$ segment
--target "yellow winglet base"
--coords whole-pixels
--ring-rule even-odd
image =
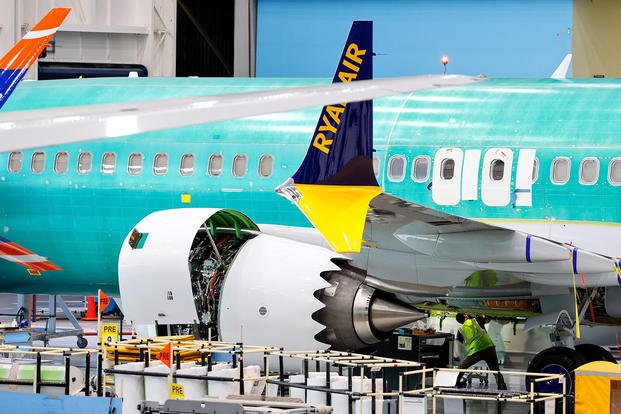
[[[311,222],[322,234],[334,250],[339,253],[354,252],[359,252],[361,248],[363,231],[370,201],[383,192],[378,186],[350,186],[332,185],[294,184],[301,196],[297,203],[299,208]]]

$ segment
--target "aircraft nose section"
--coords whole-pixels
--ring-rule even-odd
[[[394,329],[427,317],[426,314],[391,296],[379,295],[373,299],[370,306],[369,313],[371,325],[377,330],[384,333],[392,332]]]

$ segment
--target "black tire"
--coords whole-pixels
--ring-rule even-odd
[[[584,358],[586,362],[601,361],[606,361],[611,362],[616,364],[618,362],[616,360],[609,351],[602,347],[594,344],[581,344],[575,346],[575,350]]]
[[[574,405],[573,395],[574,393],[574,370],[587,362],[581,354],[573,349],[565,347],[553,347],[545,350],[536,355],[530,362],[528,368],[528,372],[547,373],[562,373],[566,375],[567,379],[567,384],[566,393],[568,394],[567,401],[567,413],[573,413]],[[548,381],[535,384],[535,391],[544,392],[551,392],[562,393],[562,385],[557,381]],[[526,377],[526,390],[530,390],[530,384],[534,377]],[[556,408],[557,412],[561,412],[562,400],[556,400]],[[538,407],[538,412],[543,412],[543,407]]]
[[[82,349],[87,347],[86,346],[88,345],[88,340],[82,336],[79,336],[77,340],[77,347]]]
[[[26,310],[24,307],[20,307],[17,312],[15,316],[16,321],[18,324],[18,325],[25,321],[27,318],[26,314]]]

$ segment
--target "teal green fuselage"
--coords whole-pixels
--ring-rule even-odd
[[[155,132],[107,141],[96,141],[23,151],[24,165],[18,174],[7,171],[9,153],[0,154],[0,234],[43,256],[64,269],[30,277],[23,266],[0,260],[0,292],[45,293],[94,293],[98,287],[112,294],[118,293],[117,258],[123,239],[138,221],[155,210],[191,207],[219,207],[240,210],[256,222],[309,227],[309,223],[297,208],[274,192],[274,188],[293,175],[307,150],[320,108]],[[378,180],[386,193],[464,217],[512,220],[559,220],[616,224],[621,222],[620,186],[611,185],[607,177],[610,159],[621,156],[621,80],[542,80],[491,80],[470,86],[435,90],[377,100],[374,104],[374,148],[382,163]],[[481,201],[462,201],[454,206],[436,206],[427,182],[414,182],[410,176],[412,160],[419,155],[433,156],[442,147],[467,149],[512,148],[514,168],[520,148],[536,148],[539,161],[539,178],[533,185],[533,206],[525,208],[485,206]],[[134,101],[321,84],[324,80],[126,78],[35,82],[20,85],[2,111]],[[581,158],[594,156],[600,160],[599,179],[595,185],[580,185],[577,177]],[[570,181],[564,185],[551,184],[550,171],[552,160],[559,155],[572,159]],[[392,155],[404,155],[408,164],[403,182],[388,181],[386,165]],[[104,151],[117,154],[116,173],[104,176],[99,169]],[[233,157],[238,154],[248,155],[248,170],[244,177],[234,177],[231,171]],[[169,171],[161,177],[153,174],[153,158],[158,153],[169,154]],[[259,157],[270,153],[275,159],[272,176],[265,178],[258,176]],[[87,151],[93,154],[93,169],[88,175],[77,173],[78,153]],[[208,158],[217,153],[225,158],[221,177],[207,175]],[[128,156],[137,152],[145,156],[142,174],[130,175],[127,168]],[[193,176],[181,176],[178,165],[183,154],[194,154],[196,161]],[[45,170],[38,174],[30,172],[30,160],[34,150],[46,152]],[[69,168],[65,174],[54,173],[54,156],[59,150],[69,153]],[[183,193],[191,194],[190,204],[180,202]]]

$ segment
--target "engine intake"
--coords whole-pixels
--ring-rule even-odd
[[[247,216],[232,210],[204,209],[179,209],[162,211],[151,214],[139,222],[125,240],[119,256],[119,283],[125,316],[139,324],[169,325],[171,333],[191,333],[204,339],[210,331],[211,338],[229,342],[243,341],[247,343],[285,347],[292,350],[333,348],[340,350],[354,350],[364,348],[386,337],[395,328],[424,317],[422,313],[398,300],[394,295],[365,284],[366,272],[350,265],[347,258],[323,247],[293,240],[290,233],[296,229],[288,228],[286,237],[263,234]]]

